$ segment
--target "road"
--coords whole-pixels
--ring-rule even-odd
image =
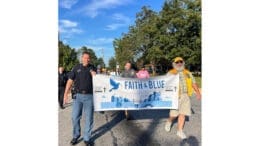
[[[103,114],[96,112],[94,114],[94,126],[92,136],[93,134],[94,142],[95,146],[201,146],[201,101],[196,100],[196,98],[191,98],[193,114],[187,118],[185,124],[184,131],[189,139],[183,140],[179,139],[176,135],[177,124],[175,119],[171,132],[167,132],[163,129],[168,116],[169,110],[153,110],[131,111],[130,112],[132,119],[128,121],[125,120],[123,111],[107,111]],[[72,137],[71,104],[68,104],[64,110],[59,109],[59,146],[70,146],[70,141]],[[82,131],[83,132],[85,116],[84,115],[81,121]],[[83,141],[82,141],[76,145],[79,146],[85,146]]]

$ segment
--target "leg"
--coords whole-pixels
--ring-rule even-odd
[[[77,94],[76,97],[77,98],[73,100],[72,118],[73,128],[73,138],[77,138],[80,137],[81,133],[79,132],[81,131],[80,124],[80,120],[82,116],[82,112],[83,104],[80,99],[81,98],[79,94]]]
[[[65,88],[63,87],[59,87],[59,104],[60,108],[63,108],[63,101]]]
[[[126,109],[125,111],[125,116],[127,116],[128,115],[128,111]]]
[[[190,102],[190,97],[186,94],[181,94],[181,97],[179,101],[180,104],[179,109],[178,126],[177,137],[178,135],[181,139],[185,139],[187,138],[184,132],[183,131],[184,126],[185,122],[185,116],[190,116],[191,114],[191,112],[190,107],[191,109]]]
[[[130,116],[128,110],[125,110],[125,114],[126,120],[130,120]]]
[[[165,130],[168,132],[170,132],[172,124],[172,123],[178,115],[179,114],[177,110],[170,110],[169,117],[166,122],[165,126]]]
[[[172,122],[177,118],[173,116],[170,116],[167,120],[167,121]]]
[[[182,131],[183,129],[183,128],[185,121],[185,115],[184,114],[180,114],[178,117],[178,131]]]
[[[191,114],[191,110],[190,97],[186,94],[182,94],[181,96],[179,107],[180,105],[179,110],[178,125],[178,130],[181,131],[182,131],[185,123],[185,116],[190,116]]]
[[[183,131],[183,127],[185,122],[185,115],[184,114],[180,114],[178,117],[178,129],[176,134],[178,134],[176,135],[182,139],[186,139],[187,137]]]
[[[84,110],[86,119],[85,123],[84,136],[84,141],[90,141],[92,129],[93,127],[93,114],[94,110],[93,99],[93,95],[91,94],[87,94],[84,99]]]

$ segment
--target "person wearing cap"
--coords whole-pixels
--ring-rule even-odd
[[[169,118],[166,122],[165,127],[165,129],[168,133],[171,129],[172,123],[174,119],[178,117],[177,136],[181,138],[182,139],[186,139],[186,136],[183,130],[184,125],[185,121],[185,116],[190,116],[191,114],[191,108],[190,97],[192,96],[193,92],[194,91],[195,91],[197,99],[201,99],[201,95],[198,87],[193,76],[189,70],[185,69],[185,63],[182,57],[177,57],[173,59],[173,64],[172,62],[173,69],[172,69],[166,74],[169,75],[175,75],[179,74],[179,92],[178,109],[171,109],[169,114]]]
[[[149,78],[150,76],[148,72],[145,68],[145,66],[142,66],[142,69],[137,72],[136,74],[137,78],[142,79]]]

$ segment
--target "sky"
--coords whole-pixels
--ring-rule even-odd
[[[59,0],[59,39],[63,41],[66,44],[73,48],[78,49],[85,46],[94,50],[97,57],[102,57],[102,48],[104,52],[104,60],[107,66],[109,58],[114,56],[113,39],[121,37],[122,33],[127,33],[129,26],[134,24],[136,13],[140,11],[142,6],[150,6],[151,9],[158,12],[161,10],[164,0]]]

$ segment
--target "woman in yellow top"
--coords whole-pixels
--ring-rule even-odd
[[[190,98],[194,90],[198,99],[201,99],[201,95],[199,89],[191,72],[184,68],[185,64],[184,60],[180,57],[175,57],[177,58],[173,59],[173,69],[172,69],[166,74],[169,75],[174,75],[179,74],[179,99],[178,103],[179,105],[177,110],[174,109],[170,110],[169,117],[165,125],[165,129],[168,133],[171,129],[172,123],[175,118],[178,117],[178,125],[177,136],[178,136],[182,139],[186,139],[186,136],[183,131],[183,128],[185,120],[185,116],[190,116],[191,114],[191,109]]]

